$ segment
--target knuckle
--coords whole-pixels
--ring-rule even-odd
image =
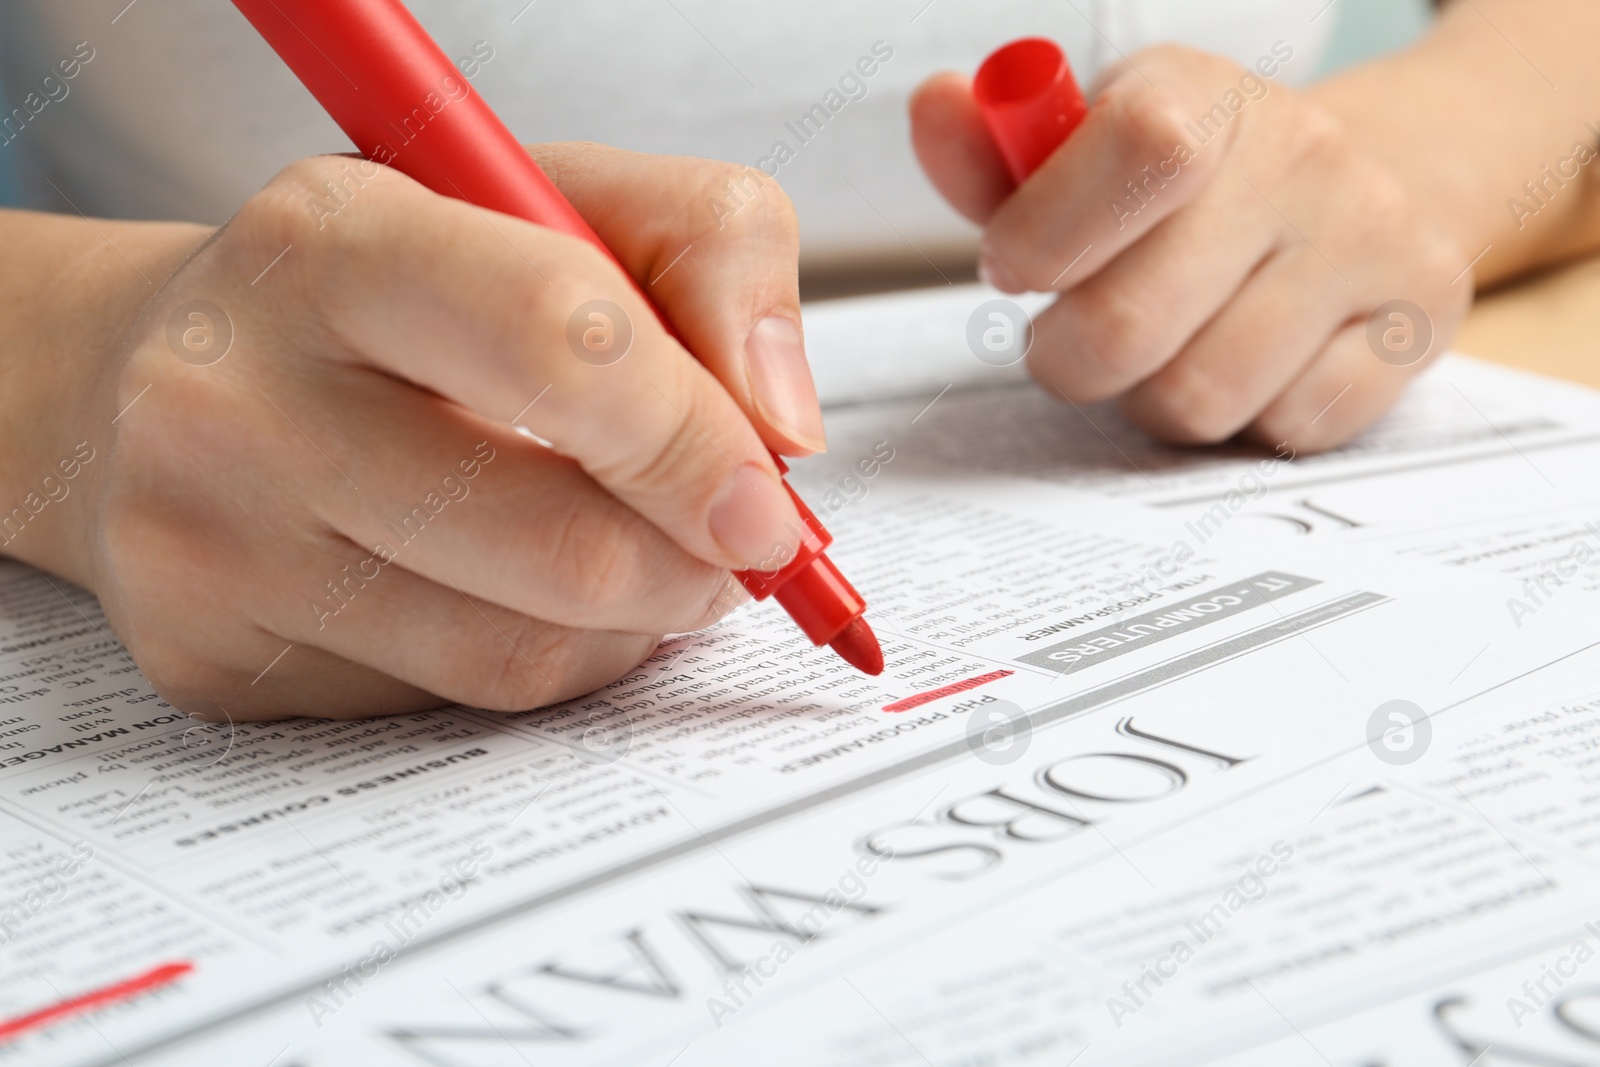
[[[375,250],[394,234],[382,221],[405,211],[394,202],[408,181],[391,169],[361,158],[334,155],[303,158],[285,167],[229,222],[257,240],[258,251],[275,255],[292,243],[306,256],[321,258],[327,270],[365,267],[358,259],[382,254]]]
[[[644,578],[649,572],[649,552],[646,542],[632,523],[610,509],[601,514],[591,507],[576,505],[570,508],[553,540],[556,570],[570,588],[562,591],[564,601],[576,607],[581,624],[601,619],[614,619],[638,601],[643,591]]]
[[[537,346],[558,341],[569,317],[583,304],[596,298],[600,288],[589,280],[592,276],[581,258],[570,263],[558,274],[551,275],[547,284],[540,286],[537,292],[530,291],[506,324],[511,336],[525,339],[520,347]]]
[[[1146,85],[1140,85],[1118,94],[1108,103],[1116,128],[1120,129],[1131,160],[1164,158],[1173,152],[1175,146],[1186,141],[1185,124],[1188,120],[1177,100],[1166,90]]]
[[[1361,428],[1361,423],[1344,424],[1336,420],[1327,420],[1323,426],[1310,424],[1310,416],[1298,406],[1288,401],[1280,401],[1271,405],[1252,422],[1245,433],[1249,439],[1265,447],[1290,446],[1299,455],[1312,455],[1337,447]]]
[[[559,270],[548,274],[546,281],[528,294],[520,305],[521,321],[511,326],[525,337],[537,337],[561,333],[573,311],[585,303],[603,297],[618,303],[631,303],[633,294],[625,292],[616,268],[603,253],[586,242],[573,238],[563,238]]]
[[[1463,277],[1462,272],[1469,259],[1454,242],[1438,231],[1431,230],[1423,233],[1417,240],[1414,247],[1420,275],[1427,280],[1434,300],[1423,303],[1437,306],[1444,320],[1439,325],[1453,327],[1465,314],[1471,304],[1473,288],[1471,281]]]
[[[1115,387],[1099,374],[1085,372],[1085,362],[1091,360],[1080,347],[1074,347],[1070,356],[1058,346],[1036,343],[1030,349],[1025,358],[1025,366],[1029,376],[1055,400],[1071,404],[1097,403],[1116,393]]]
[[[1059,254],[1055,249],[1059,242],[1032,223],[1019,227],[1009,223],[992,227],[985,240],[989,253],[995,257],[1018,288],[1033,292],[1050,292],[1062,271],[1062,264],[1055,261]],[[1008,290],[1014,286],[1002,284]]]
[[[102,504],[98,533],[98,545],[101,567],[108,574],[118,576],[120,585],[128,576],[140,574],[144,569],[147,561],[166,559],[170,546],[160,525],[150,521],[130,502],[128,492],[112,488]],[[128,642],[132,647],[134,635],[130,633]]]
[[[1293,123],[1284,132],[1287,142],[1283,147],[1283,157],[1296,167],[1323,170],[1342,164],[1352,151],[1351,141],[1343,123],[1330,112],[1320,107],[1309,106],[1299,109]]]
[[[587,304],[604,299],[609,306],[605,313],[609,317],[620,311],[624,322],[611,322],[612,336],[621,336],[624,329],[636,339],[641,329],[650,330],[654,323],[641,323],[631,309],[636,305],[633,296],[611,282],[616,270],[603,260],[599,252],[577,241],[562,254],[559,271],[545,270],[547,280],[536,287],[496,288],[496,297],[480,320],[479,327],[485,333],[487,349],[523,368],[536,367],[549,376],[553,388],[590,388],[581,383],[582,364],[568,331],[574,317]]]
[[[328,185],[334,181],[341,171],[350,161],[349,157],[330,155],[315,155],[299,159],[283,167],[269,184],[269,187],[280,187],[302,196],[316,196],[324,193]]]
[[[1188,65],[1199,52],[1189,46],[1170,41],[1153,44],[1139,50],[1132,56],[1132,60],[1137,62],[1138,69],[1169,68]]]
[[[201,661],[198,657],[178,648],[159,643],[148,643],[133,654],[141,672],[154,690],[170,703],[179,708],[205,706],[228,700],[238,679],[233,672],[223,670]]]
[[[1304,439],[1298,439],[1303,426],[1294,426],[1274,404],[1256,418],[1247,429],[1246,436],[1255,443],[1262,444],[1284,442],[1294,448],[1298,454],[1308,451]]]
[[[1423,276],[1445,283],[1445,287],[1452,287],[1451,283],[1460,273],[1465,258],[1453,242],[1440,235],[1429,235],[1418,239],[1416,253]],[[1464,287],[1460,291],[1464,302],[1469,289]]]
[[[1108,286],[1086,295],[1087,309],[1075,316],[1072,329],[1080,359],[1088,364],[1089,380],[1106,383],[1102,392],[1112,392],[1128,384],[1148,366],[1156,334],[1156,324],[1146,300],[1124,286]]]
[[[192,709],[230,703],[244,680],[239,671],[223,667],[197,649],[175,639],[174,629],[124,600],[109,611],[116,633],[143,676],[161,697],[180,709]],[[141,574],[138,584],[147,584],[152,575]],[[148,558],[141,554],[137,558],[143,562]]]
[[[1407,367],[1401,376],[1385,374],[1357,374],[1351,379],[1342,374],[1321,376],[1309,382],[1300,382],[1271,400],[1252,420],[1245,436],[1273,447],[1284,441],[1301,454],[1315,454],[1339,446],[1359,432],[1389,407],[1415,369]],[[1365,339],[1352,331],[1334,342],[1322,359],[1339,359],[1339,351],[1351,352],[1357,345],[1365,347]]]
[[[1027,353],[1025,365],[1030,377],[1054,399],[1071,403],[1092,402],[1092,398],[1081,396],[1072,389],[1073,376],[1065,372],[1060,359],[1052,353],[1047,353],[1037,345]]]
[[[248,200],[230,223],[230,228],[263,240],[287,243],[316,231],[319,221],[316,206],[327,198],[327,185],[331,184],[337,172],[335,157],[312,157],[294,162],[275,175],[262,190]]]
[[[1214,444],[1230,439],[1248,420],[1248,413],[1241,411],[1234,391],[1205,369],[1191,366],[1185,361],[1174,365],[1152,383],[1147,393],[1141,396],[1140,415],[1151,427],[1159,427],[1161,435],[1193,444]]]
[[[799,235],[798,218],[792,202],[777,181],[757,168],[731,163],[707,163],[701,196],[709,207],[703,219],[703,229],[732,232],[735,237],[757,236],[786,245],[798,245]]]
[[[1361,227],[1375,238],[1398,244],[1414,232],[1415,213],[1410,194],[1398,177],[1384,169],[1376,166],[1362,180],[1361,211],[1365,225]]]
[[[618,678],[645,660],[659,643],[659,635],[612,635],[599,639],[591,632],[563,627],[520,616],[501,626],[515,649],[501,641],[504,651],[490,667],[488,680],[479,684],[480,696],[474,703],[490,711],[513,712],[544,707],[582,695]]]
[[[552,688],[541,697],[545,705],[581,696],[618,680],[644,662],[660,644],[660,635],[598,635],[581,631],[565,630],[548,634],[542,656],[550,663],[545,669],[553,681]]]
[[[1185,44],[1167,41],[1155,44],[1140,50],[1135,56],[1140,69],[1192,74],[1196,72],[1210,72],[1221,71],[1225,76],[1228,72],[1237,70],[1237,64],[1225,57]]]
[[[1122,370],[1146,344],[1150,331],[1150,313],[1143,301],[1122,287],[1113,287],[1096,294],[1096,309],[1083,320],[1084,338],[1091,350],[1099,355],[1109,370]]]
[[[1036,346],[1027,354],[1025,366],[1031,378],[1044,389],[1049,396],[1058,402],[1074,405],[1097,403],[1115,394],[1116,388],[1100,378],[1083,373],[1080,359],[1075,361],[1066,359],[1059,353]]]
[[[481,695],[474,701],[488,710],[511,712],[539,707],[556,699],[561,680],[564,676],[562,649],[565,637],[571,634],[540,620],[518,614],[502,613],[510,617],[496,623],[506,639],[496,643],[496,649],[481,682]]]
[[[706,481],[704,496],[715,491],[714,478],[706,476],[705,440],[696,427],[707,425],[712,421],[699,410],[703,403],[698,389],[681,390],[671,406],[675,408],[654,432],[643,434],[644,445],[631,451],[602,479],[639,490],[659,492],[666,487],[675,486],[682,490],[692,490],[698,480]]]
[[[153,503],[140,497],[140,490],[127,484],[141,478],[116,478],[102,500],[96,543],[96,568],[114,591],[102,604],[119,639],[152,687],[166,700],[184,711],[233,704],[250,675],[217,661],[218,649],[235,648],[249,635],[247,623],[241,626],[237,620],[199,619],[209,608],[189,592],[211,579],[237,570],[222,559],[225,553],[191,535],[195,524],[208,521],[205,516],[187,515],[176,521],[164,501]],[[193,634],[208,634],[207,642],[195,642]]]

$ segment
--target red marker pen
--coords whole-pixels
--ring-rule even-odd
[[[369,160],[396,168],[433,191],[584,239],[611,255],[603,243],[399,0],[234,0],[237,6]],[[815,645],[827,644],[858,669],[875,676],[884,669],[880,647],[864,616],[865,602],[824,554],[832,538],[792,489],[788,490],[807,529],[794,557],[775,572],[744,571],[735,575],[757,600],[775,597]],[[654,308],[635,281],[640,296]]]
[[[1061,48],[1045,38],[1023,38],[1000,47],[983,62],[974,78],[973,91],[987,126],[1014,180],[1020,185],[1071,134],[1089,110]]]

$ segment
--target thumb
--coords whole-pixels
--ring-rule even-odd
[[[541,165],[663,313],[689,349],[739,405],[770,450],[800,457],[826,448],[821,413],[804,346],[798,287],[798,227],[792,206],[776,182],[757,169],[690,158],[653,156],[585,144],[535,146],[532,150]]]

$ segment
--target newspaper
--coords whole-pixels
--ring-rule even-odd
[[[1600,915],[1591,749],[1600,735],[1600,635],[1590,541],[1600,550],[1600,400],[1581,390],[1451,356],[1426,375],[1393,415],[1338,455],[1226,449],[1186,455],[1151,446],[1099,408],[1075,412],[1007,379],[831,408],[829,455],[798,466],[797,484],[837,537],[834,557],[868,597],[888,669],[868,680],[806,643],[772,605],[749,605],[709,631],[671,638],[641,667],[587,698],[514,716],[463,708],[353,722],[196,723],[169,707],[142,680],[88,593],[15,563],[0,566],[0,1060],[31,1064],[884,1064],[1471,1063],[1491,1045],[1511,1062],[1588,1063],[1600,1055]],[[813,321],[874,317],[895,315],[895,299],[816,309]],[[915,350],[874,354],[912,365]]]

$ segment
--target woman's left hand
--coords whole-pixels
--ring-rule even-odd
[[[1472,299],[1470,257],[1410,194],[1399,176],[1352,140],[1339,120],[1308,97],[1225,59],[1177,45],[1140,51],[1108,75],[1081,127],[1019,188],[1013,186],[982,122],[968,78],[943,73],[922,84],[911,105],[914,144],[924,168],[950,203],[985,228],[980,268],[987,280],[1004,291],[1055,291],[1060,297],[1035,319],[1028,368],[1046,389],[1075,404],[1118,397],[1127,416],[1159,439],[1188,444],[1219,442],[1243,431],[1258,442],[1308,451],[1339,445],[1388,408],[1413,376],[1446,346]]]

